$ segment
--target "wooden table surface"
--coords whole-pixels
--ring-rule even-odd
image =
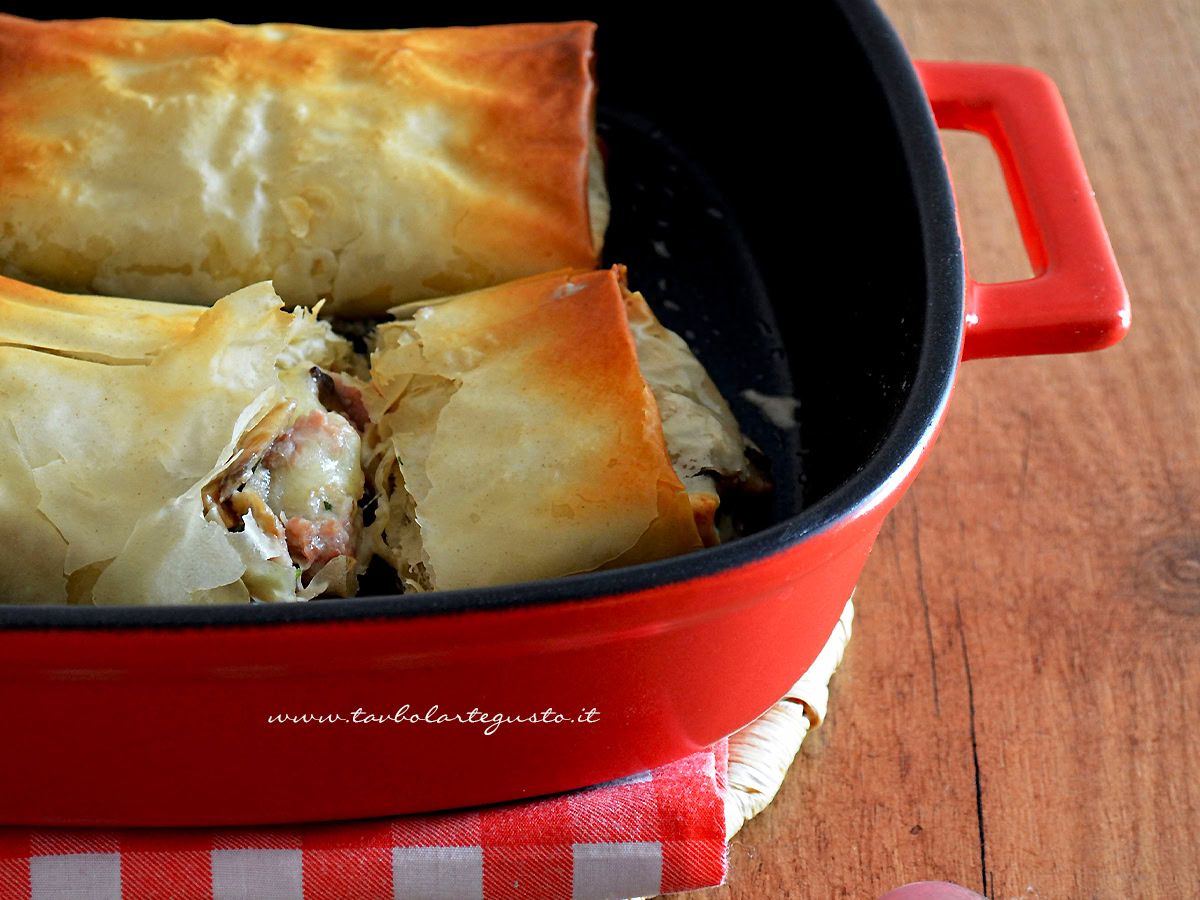
[[[917,880],[950,880],[997,899],[1200,897],[1200,276],[1200,2],[1191,0],[882,0],[881,4],[916,58],[1019,63],[1045,70],[1060,86],[1132,300],[1133,328],[1124,343],[1098,354],[971,362],[964,367],[942,436],[916,484],[886,521],[858,587],[854,636],[834,684],[829,720],[807,740],[773,806],[744,829],[731,846],[729,884],[694,898],[872,897]],[[981,137],[953,135],[948,150],[961,205],[967,254],[978,280],[1002,280],[1029,274],[995,160]]]

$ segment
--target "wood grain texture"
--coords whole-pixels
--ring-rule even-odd
[[[900,884],[928,879],[953,881],[997,899],[1200,897],[1200,381],[1200,5],[1193,0],[882,0],[914,57],[1019,63],[1044,70],[1061,88],[1133,301],[1133,328],[1123,345],[1095,355],[972,362],[965,367],[940,441],[917,483],[886,522],[859,585],[854,637],[834,685],[830,718],[806,743],[775,803],[733,842],[729,886],[693,895],[702,898],[827,897],[873,898]],[[959,151],[957,138],[950,151],[973,272],[995,278],[1027,271],[994,161]]]

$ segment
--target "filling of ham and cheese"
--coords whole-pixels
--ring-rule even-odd
[[[362,528],[360,501],[365,487],[360,457],[361,432],[366,420],[361,397],[353,386],[318,369],[298,367],[279,373],[288,396],[243,437],[238,457],[204,494],[209,517],[217,517],[231,530],[246,532],[257,551],[242,579],[254,599],[265,601],[305,599],[324,593],[347,595],[353,593]]]

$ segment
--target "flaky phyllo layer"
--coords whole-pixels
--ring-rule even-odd
[[[405,590],[454,589],[555,577],[665,558],[719,542],[721,494],[764,489],[731,412],[684,342],[659,324],[639,294],[628,292],[621,268],[602,272],[562,271],[395,312],[371,336],[370,364],[311,312],[283,312],[279,298],[265,282],[232,294],[206,310],[130,300],[62,295],[0,279],[0,564],[7,576],[6,601],[34,603],[155,604],[270,602],[354,595],[358,577],[376,556],[392,566]]]
[[[270,286],[262,283],[226,297],[209,310],[178,314],[175,306],[54,294],[18,287],[6,294],[0,327],[0,393],[5,417],[0,426],[0,552],[9,601],[34,603],[175,604],[307,599],[322,593],[353,594],[361,539],[359,433],[352,421],[355,391],[341,374],[354,364],[350,345],[308,312],[285,313]]]

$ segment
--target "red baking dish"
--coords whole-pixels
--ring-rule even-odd
[[[1129,328],[1128,301],[1059,96],[1047,77],[1014,67],[910,62],[880,11],[865,0],[811,3],[804,29],[820,38],[820,72],[759,24],[722,24],[719,51],[702,25],[637,26],[600,21],[601,130],[608,147],[614,211],[606,258],[624,263],[667,324],[687,336],[773,465],[778,488],[769,525],[744,539],[692,555],[618,571],[481,590],[234,608],[55,608],[0,605],[1,823],[63,825],[198,825],[342,819],[473,805],[559,791],[620,777],[687,754],[742,727],[775,702],[814,659],[841,613],[887,512],[911,483],[933,445],[963,358],[1102,349]],[[951,188],[937,135],[937,125],[986,133],[999,153],[1036,275],[1025,282],[980,285],[966,277]],[[800,426],[774,424],[742,392],[798,397]],[[809,140],[771,136],[784,119],[802,124]],[[495,715],[549,719],[495,724]],[[306,714],[332,721],[271,721]]]

